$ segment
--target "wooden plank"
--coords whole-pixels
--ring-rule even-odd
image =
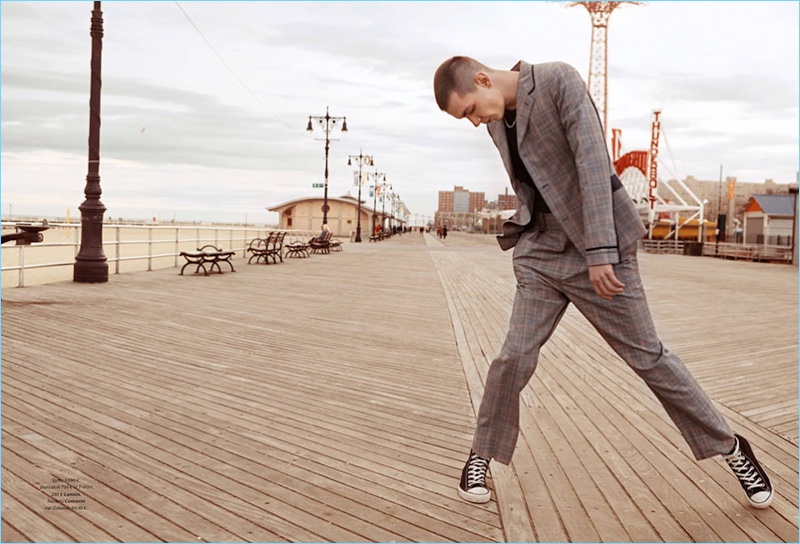
[[[252,487],[274,498],[268,507],[299,522],[277,522],[280,532],[271,537],[261,530],[261,540],[446,540],[490,541],[503,539],[495,504],[477,509],[458,500],[455,490],[469,428],[468,393],[452,339],[446,304],[419,311],[442,295],[438,277],[426,250],[411,256],[402,248],[380,265],[375,259],[394,239],[342,264],[345,253],[269,269],[271,284],[281,283],[281,291],[270,295],[271,312],[263,312],[263,301],[251,295],[263,290],[263,267],[237,267],[237,273],[198,279],[192,285],[161,272],[115,278],[113,289],[95,290],[100,299],[75,298],[75,284],[44,286],[29,299],[4,295],[4,346],[15,355],[10,362],[4,349],[4,385],[8,386],[9,415],[25,425],[33,414],[47,414],[55,423],[46,448],[87,452],[81,466],[91,474],[108,465],[121,474],[151,474],[143,483],[143,494],[164,487],[158,482],[175,482],[168,499],[175,504],[201,503],[204,514],[226,528],[243,525],[221,520],[234,512],[213,511],[221,496],[245,521],[270,520]],[[346,287],[361,270],[388,276],[402,268],[410,272],[388,287],[376,284],[365,299],[362,287]],[[28,346],[24,329],[33,317],[49,340],[46,345]],[[86,330],[102,331],[90,357],[76,340]],[[325,301],[325,314],[320,316],[317,292],[330,290],[333,281],[345,286]],[[311,329],[329,339],[326,343],[308,343]],[[192,298],[206,300],[202,312],[190,307]],[[286,307],[296,316],[288,327]],[[408,294],[398,301],[396,287]],[[220,284],[232,287],[221,297]],[[316,527],[317,533],[304,533],[306,527]],[[365,344],[365,331],[374,338]]]
[[[578,314],[571,310],[542,354],[538,375],[522,393],[522,436],[511,467],[493,465],[490,481],[496,500],[478,507],[459,500],[454,489],[470,443],[488,366],[503,344],[515,288],[510,253],[500,252],[494,238],[453,233],[443,244],[425,236],[397,236],[378,244],[348,246],[344,252],[266,267],[236,263],[237,273],[180,279],[175,269],[115,276],[108,285],[53,284],[3,292],[3,403],[10,477],[19,478],[18,498],[4,490],[3,525],[33,541],[43,534],[67,534],[57,523],[39,528],[30,493],[41,471],[72,470],[104,483],[102,493],[95,490],[92,524],[110,527],[115,515],[126,524],[125,503],[140,505],[134,530],[165,535],[161,512],[170,512],[169,523],[205,528],[226,540],[629,541],[797,541],[796,270],[787,267],[673,255],[641,255],[640,264],[657,326],[666,343],[683,357],[734,427],[750,438],[779,492],[772,509],[757,512],[744,508],[740,487],[719,461],[697,463],[651,393]],[[27,331],[32,324],[48,342],[31,343]],[[86,331],[95,331],[90,346],[81,342]],[[151,500],[162,506],[156,513],[145,508]],[[308,342],[311,331],[325,342]]]
[[[2,476],[3,482],[3,492],[2,496],[3,508],[3,516],[13,517],[14,522],[13,526],[18,533],[37,535],[36,540],[32,540],[28,537],[22,541],[57,542],[63,542],[78,541],[74,537],[55,526],[48,520],[42,517],[28,507],[6,489],[18,482],[18,478],[10,472],[3,470]],[[7,539],[7,535],[3,531],[3,542],[15,541]],[[3,527],[7,524],[12,524],[6,520]]]
[[[547,390],[537,386],[540,381],[534,380],[533,386],[526,389],[536,391],[533,397],[522,396],[531,410],[537,410],[527,426],[523,428],[521,441],[517,454],[521,451],[529,452],[524,446],[528,441],[536,447],[539,457],[542,443],[554,439],[559,452],[580,450],[581,439],[573,438],[576,434],[587,437],[598,435],[592,424],[584,420],[581,432],[575,433],[565,421],[591,413],[596,420],[596,414],[609,414],[609,401],[620,395],[615,392],[617,386],[623,391],[637,391],[646,396],[645,406],[649,406],[648,418],[654,429],[665,428],[657,432],[671,434],[670,445],[665,444],[660,435],[649,432],[645,435],[638,435],[644,441],[656,439],[656,450],[648,450],[650,455],[673,447],[677,450],[686,446],[674,431],[657,401],[642,387],[641,381],[621,364],[621,369],[607,371],[603,365],[603,358],[617,359],[606,347],[600,346],[596,340],[592,340],[589,345],[592,351],[587,353],[584,349],[573,357],[576,365],[583,363],[586,359],[593,360],[600,364],[601,371],[619,384],[614,388],[603,387],[600,396],[595,396],[595,405],[585,407],[583,411],[576,409],[575,401],[581,396],[585,397],[587,387],[580,381],[598,370],[594,368],[588,372],[575,372],[576,366],[566,364],[559,360],[557,368],[573,371],[556,381],[551,381],[552,373],[542,368],[537,372],[544,383],[555,392],[564,387],[576,390],[575,398],[571,396],[559,398],[548,396]],[[686,529],[675,527],[660,527],[665,540],[685,540],[689,538],[696,540],[711,539],[752,539],[756,541],[778,539],[790,540],[796,532],[796,519],[788,518],[789,524],[784,523],[788,520],[779,513],[771,512],[767,514],[759,512],[759,519],[769,515],[772,519],[762,523],[752,518],[741,520],[732,517],[717,524],[716,516],[727,517],[715,504],[716,494],[726,488],[731,491],[724,491],[730,498],[725,501],[726,508],[741,508],[741,491],[725,467],[718,465],[719,469],[712,470],[713,478],[719,479],[720,484],[714,483],[708,491],[710,500],[704,501],[700,495],[681,507],[673,506],[661,511],[669,517],[669,512],[681,509],[697,510],[695,515],[675,516],[686,525]],[[476,359],[478,353],[496,353],[498,341],[490,339],[492,335],[498,336],[495,328],[483,325],[488,314],[495,316],[499,314],[488,307],[494,304],[511,304],[507,296],[505,301],[502,295],[487,295],[490,291],[498,292],[496,278],[491,282],[483,282],[482,273],[469,273],[480,268],[481,259],[471,259],[472,262],[453,264],[455,257],[448,255],[435,260],[438,267],[450,269],[448,274],[442,274],[444,284],[453,290],[467,295],[452,294],[453,299],[460,303],[456,310],[459,322],[469,324],[461,326],[467,328],[472,327],[472,333],[464,336],[465,340],[473,344],[466,349],[472,359]],[[652,496],[662,510],[667,496],[672,495],[675,500],[682,499],[678,493],[685,491],[685,486],[696,487],[695,480],[702,481],[705,470],[698,470],[695,460],[685,457],[686,461],[676,464],[679,471],[673,476],[663,479],[661,484],[654,487]],[[582,346],[587,339],[585,332],[576,339],[562,341],[561,336],[568,338],[576,332],[574,325],[562,335],[557,332],[552,345],[558,345],[557,358],[561,359],[567,354],[576,341]],[[787,367],[785,362],[778,364],[769,359],[772,354],[765,353],[766,364],[761,364],[759,369],[763,372],[770,367],[784,374]],[[712,524],[705,531],[696,523],[696,519],[703,520],[709,508],[718,511],[717,515],[711,516]],[[552,459],[545,466],[567,462],[565,466],[573,470],[581,467],[574,457],[572,461],[566,461],[562,458]],[[579,485],[575,483],[586,481],[585,477],[581,479],[579,469],[574,478],[563,477],[561,482],[562,486]],[[654,473],[639,463],[633,474],[641,473],[651,478]],[[750,406],[756,406],[759,400],[763,406],[764,398],[763,395],[746,400]],[[548,361],[548,357],[555,357],[553,350],[547,349],[543,350],[542,362]],[[654,524],[664,518],[664,514],[653,514],[649,521]],[[615,403],[624,406],[635,406],[638,399],[631,402],[627,400]],[[540,420],[546,427],[546,432],[538,431],[539,423],[533,423]],[[774,383],[777,376],[770,376],[765,379],[765,383]],[[636,525],[626,525],[632,521],[625,515],[626,528],[632,528]],[[624,540],[627,536],[623,531],[615,536]],[[569,504],[579,504],[584,497],[581,493],[581,499],[576,499]],[[725,345],[730,348],[730,353],[734,353],[738,346]],[[682,483],[673,485],[670,480],[675,478]],[[564,505],[557,510],[559,515],[568,506]],[[637,431],[638,427],[629,427],[628,433]],[[668,464],[672,462],[669,458],[662,456],[664,462]],[[713,348],[708,350],[709,354],[718,354]],[[790,486],[789,492],[796,490],[796,484]],[[612,470],[620,470],[621,466],[617,463]],[[590,328],[585,322],[578,327]],[[563,440],[570,442],[569,446],[563,446]],[[783,412],[788,414],[792,412],[791,407]],[[663,493],[671,488],[676,491],[667,492],[666,497]],[[559,428],[563,429],[561,433],[552,432]],[[656,472],[663,465],[656,464]],[[544,398],[541,402],[537,402],[536,397]],[[621,418],[615,416],[618,426]],[[646,485],[652,486],[653,482],[648,480]],[[648,530],[648,525],[643,523],[642,527]],[[703,342],[699,341],[696,346],[703,346]],[[711,375],[709,379],[715,379],[717,375]],[[637,496],[637,504],[643,497]],[[694,338],[689,335],[690,341],[694,343]],[[474,380],[468,380],[472,387]],[[774,528],[776,532],[772,532],[768,527]],[[609,444],[615,444],[619,441],[615,440]],[[740,347],[748,345],[745,341]],[[685,472],[689,478],[681,475]],[[486,356],[487,363],[491,357]],[[633,485],[634,490],[640,487]],[[592,330],[591,335],[597,335]],[[540,484],[536,489],[542,489]],[[565,329],[563,322],[561,329]],[[624,412],[619,414],[624,417]],[[604,451],[608,452],[608,446]],[[794,457],[796,462],[796,451]],[[713,531],[708,532],[713,527]]]
[[[31,540],[21,533],[14,527],[5,521],[2,521],[2,528],[0,532],[2,535],[2,542],[27,542]]]
[[[96,525],[107,528],[113,541],[144,542],[161,540],[194,538],[194,534],[181,531],[166,519],[162,521],[163,531],[155,534],[138,527],[133,520],[142,515],[159,515],[146,505],[135,505],[126,497],[118,493],[109,493],[109,488],[99,489],[96,483],[85,483],[92,489],[80,490],[80,499],[85,501],[84,510],[75,513]],[[4,433],[3,442],[7,445],[3,460],[3,468],[13,474],[20,474],[18,485],[29,485],[27,481],[50,483],[54,475],[63,479],[79,477],[83,482],[98,482],[93,477],[90,481],[87,474],[61,462],[36,447],[12,434],[13,431]],[[50,496],[49,492],[43,493],[36,505],[35,494],[28,489],[20,489],[20,495],[33,501],[30,506],[35,510],[42,511]],[[46,518],[67,517],[72,513],[44,511],[42,517]],[[27,434],[26,438],[42,446],[45,441],[43,437]],[[95,529],[86,538],[93,540],[101,538],[103,533]],[[16,426],[8,419],[6,425],[10,427]],[[103,494],[102,500],[97,500],[98,493]]]
[[[513,466],[508,467],[495,463],[490,468],[491,479],[495,485],[489,489],[493,492],[493,500],[497,500],[498,494],[504,498],[497,502],[503,522],[503,533],[507,541],[514,542],[535,541],[536,533],[532,525],[524,495]],[[450,288],[451,282],[445,278],[443,266],[437,266],[437,270],[440,275],[452,321],[456,341],[467,381],[470,385],[469,391],[472,398],[472,406],[476,418],[482,396],[483,384],[474,359],[468,349],[467,332],[465,328],[468,322],[459,319],[456,303]],[[440,245],[430,237],[425,237],[428,245]]]

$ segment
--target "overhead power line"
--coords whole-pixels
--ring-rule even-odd
[[[297,129],[287,123],[261,101],[258,97],[244,82],[234,71],[206,37],[182,7],[179,2],[175,1],[176,5],[180,10],[192,26],[231,74],[244,89],[267,111],[281,123],[288,128],[293,131]]]

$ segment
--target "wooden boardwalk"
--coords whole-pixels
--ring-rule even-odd
[[[107,285],[60,283],[2,291],[2,541],[214,541],[591,541],[679,541],[794,542],[798,541],[797,268],[672,255],[640,255],[641,268],[657,326],[666,344],[684,358],[736,429],[750,438],[779,490],[773,508],[757,512],[743,505],[742,491],[721,460],[695,461],[653,396],[578,314],[570,309],[543,354],[538,372],[523,396],[522,436],[511,467],[493,464],[491,482],[496,498],[481,507],[460,502],[454,489],[469,446],[485,373],[504,338],[515,288],[509,253],[500,252],[492,237],[452,234],[444,242],[414,233],[373,244],[346,244],[343,252],[265,266],[234,260],[237,272],[205,277],[178,277],[177,268],[113,276]]]

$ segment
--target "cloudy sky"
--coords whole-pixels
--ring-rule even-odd
[[[104,18],[101,158],[102,200],[110,217],[275,223],[278,217],[264,208],[298,197],[323,193],[311,186],[324,180],[324,133],[305,131],[309,115],[347,116],[348,133],[332,132],[329,195],[357,192],[347,157],[364,149],[414,216],[433,216],[439,192],[460,185],[494,199],[510,185],[498,155],[485,130],[440,113],[432,96],[432,75],[439,64],[451,55],[467,54],[497,68],[510,68],[519,58],[530,62],[569,61],[587,78],[592,28],[587,10],[554,2],[102,2]],[[662,147],[662,175],[717,180],[720,170],[743,181],[795,182],[798,168],[798,2],[743,2],[655,1],[640,5],[625,5],[613,13],[609,30],[609,126],[621,129],[624,151],[648,148],[651,110],[659,107],[669,149]],[[2,2],[2,214],[78,215],[87,171],[91,39],[89,35],[92,2]]]

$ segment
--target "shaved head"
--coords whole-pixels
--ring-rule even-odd
[[[476,85],[475,76],[479,71],[490,72],[489,68],[472,58],[464,56],[456,56],[447,60],[439,66],[434,77],[434,92],[437,104],[442,111],[447,111],[451,96],[454,92],[462,97],[474,90]]]

